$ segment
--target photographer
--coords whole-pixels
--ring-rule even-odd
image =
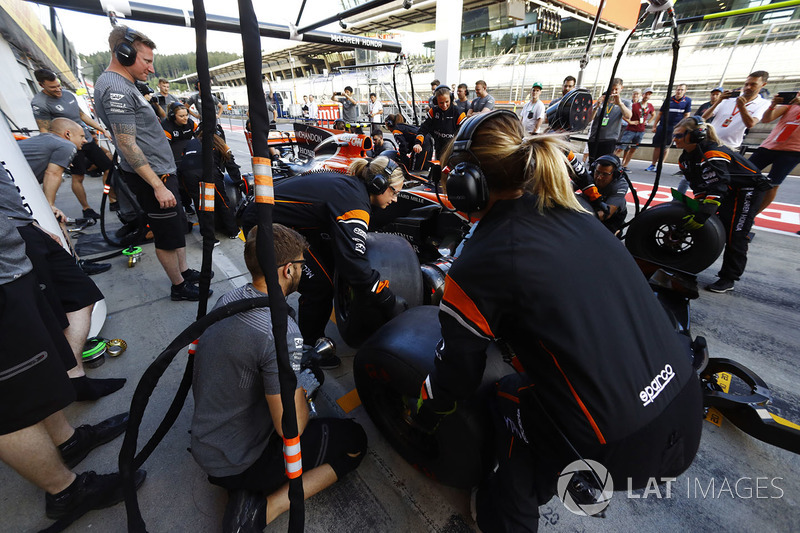
[[[342,106],[342,117],[348,132],[350,124],[358,122],[358,103],[353,97],[353,88],[347,85],[344,89],[344,93],[335,92],[333,95]]]
[[[497,466],[479,486],[476,495],[477,526],[483,531],[537,531],[539,505],[547,502],[554,493],[559,471],[580,458],[593,459],[607,468],[617,486],[644,487],[650,478],[677,476],[690,465],[698,447],[702,421],[701,390],[689,354],[631,256],[618,241],[581,207],[570,185],[566,144],[556,136],[525,136],[518,117],[507,110],[469,119],[444,155],[443,163],[453,169],[447,179],[447,191],[470,180],[485,180],[488,199],[464,197],[466,205],[456,206],[481,220],[447,277],[439,314],[442,338],[435,350],[434,369],[422,384],[419,400],[410,405],[412,422],[421,430],[434,431],[440,421],[479,387],[490,343],[496,343],[519,373],[500,379],[492,402]],[[642,390],[655,379],[661,379],[658,393]]]
[[[545,115],[545,106],[539,99],[542,89],[542,85],[538,82],[534,82],[531,91],[531,98],[523,107],[520,117],[524,131],[529,135],[538,134]]]

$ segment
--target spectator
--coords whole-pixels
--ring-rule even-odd
[[[75,400],[76,395],[64,370],[76,366],[69,345],[57,325],[58,320],[48,305],[25,252],[26,244],[15,231],[11,220],[3,215],[0,219],[0,314],[0,336],[3,340],[0,393],[0,458],[13,469],[45,492],[45,510],[48,518],[59,519],[78,513],[108,507],[124,500],[119,474],[103,475],[87,472],[77,475],[69,470],[80,463],[92,449],[115,438],[124,431],[127,423],[127,414],[119,415],[93,426],[85,425],[75,429],[67,421],[62,410]],[[143,481],[146,473],[140,470],[134,475],[137,488]],[[0,182],[10,181],[4,169],[0,168]]]
[[[304,95],[303,98],[304,101],[301,110],[303,118],[309,118],[309,100],[307,95]]]
[[[552,100],[547,106],[549,109],[549,107],[557,104],[567,93],[575,88],[576,78],[570,75],[564,78],[562,85],[562,95],[557,98]],[[547,122],[547,118],[545,115],[545,122]]]
[[[416,142],[412,148],[415,153],[421,154],[427,137],[431,137],[434,145],[436,157],[441,157],[447,144],[453,139],[461,124],[466,118],[464,114],[458,112],[452,104],[452,95],[448,86],[443,86],[436,90],[437,105],[428,111],[428,116],[418,130]]]
[[[200,91],[200,83],[199,80],[195,82],[195,88],[196,92],[189,97],[186,102],[186,106],[190,114],[201,122],[202,122],[202,103]],[[223,111],[223,106],[217,97],[212,94],[213,102],[217,109],[216,118],[218,121]]]
[[[284,118],[285,114],[283,108],[283,99],[281,94],[276,90],[273,94],[273,100],[275,107],[277,118]]]
[[[369,114],[371,125],[371,131],[374,135],[375,131],[380,131],[381,125],[383,121],[383,108],[382,104],[378,99],[376,93],[370,93],[370,110]]]
[[[543,121],[545,113],[545,107],[539,98],[542,90],[542,86],[540,82],[534,82],[531,91],[531,98],[523,107],[520,115],[523,128],[527,135],[540,133],[540,127]]]
[[[339,95],[337,98],[338,102],[342,104],[342,118],[346,127],[350,124],[357,122],[358,118],[358,103],[353,97],[353,90],[351,86],[345,86],[343,95]]]
[[[313,120],[313,121],[317,121],[319,117],[318,112],[318,106],[315,100],[315,95],[309,95],[309,99],[308,108],[309,118]]]
[[[762,171],[767,165],[772,165],[768,177],[772,184],[772,188],[766,192],[758,211],[759,213],[769,206],[776,196],[778,188],[789,174],[800,162],[800,92],[791,100],[786,102],[779,96],[774,96],[769,107],[764,113],[761,119],[765,124],[780,118],[777,124],[770,134],[751,156],[749,160],[755,167]]]
[[[270,308],[262,307],[227,318],[213,325],[199,338],[195,358],[193,385],[195,408],[192,424],[192,455],[214,484],[232,491],[223,525],[223,531],[245,531],[243,525],[256,525],[251,531],[260,531],[289,508],[288,483],[283,451],[283,412]],[[298,433],[303,455],[303,482],[305,499],[325,489],[359,466],[366,452],[367,438],[363,428],[352,419],[318,418],[310,420],[307,398],[320,386],[311,370],[298,371],[297,388],[294,396]],[[304,269],[304,253],[309,246],[304,238],[293,230],[275,223],[273,230],[278,277],[283,294],[287,297],[297,289]],[[256,227],[248,234],[244,257],[253,282],[229,292],[219,299],[216,307],[240,300],[266,296],[267,285],[256,256]],[[288,346],[291,358],[299,363],[304,341],[294,320],[288,317]],[[253,374],[247,387],[241,386],[242,368]],[[250,498],[248,506],[241,502]]]
[[[89,160],[104,173],[104,182],[112,165],[111,161],[95,142],[87,125],[108,136],[106,130],[96,121],[81,110],[76,97],[74,93],[63,89],[60,82],[52,71],[45,69],[38,69],[34,74],[42,90],[32,98],[31,105],[37,125],[41,133],[49,133],[53,119],[61,117],[69,119],[83,126],[87,141],[73,160],[70,170],[72,177],[71,184],[72,190],[83,210],[83,217],[98,220],[101,216],[89,206],[83,182]]]
[[[633,156],[642,140],[647,127],[654,115],[654,107],[649,101],[653,91],[651,87],[644,89],[641,101],[632,105],[631,119],[628,121],[628,125],[622,135],[621,142],[624,152],[622,167],[622,171],[629,171],[628,167]]]
[[[37,179],[43,186],[44,193],[51,206],[55,207],[56,194],[63,178],[63,173],[70,165],[74,157],[86,141],[84,129],[74,121],[64,118],[56,118],[51,123],[48,133],[42,133],[37,136],[18,141],[18,145]]]
[[[721,268],[718,273],[719,279],[705,288],[710,291],[720,293],[731,291],[745,270],[749,240],[748,235],[765,192],[770,189],[770,182],[746,159],[720,143],[714,127],[694,116],[681,120],[675,127],[673,136],[677,148],[684,150],[679,159],[680,171],[689,182],[696,198],[701,202],[698,211],[685,217],[684,230],[691,231],[700,228],[710,216],[717,214],[725,229],[726,241]]]
[[[687,87],[686,84],[680,84],[676,87],[675,94],[670,98],[667,116],[663,116],[661,107],[656,112],[652,129],[655,134],[653,138],[653,153],[651,164],[645,171],[656,171],[656,165],[659,159],[661,152],[661,147],[665,137],[667,141],[664,153],[664,161],[668,156],[670,147],[672,143],[672,131],[676,124],[684,118],[689,117],[691,110],[691,99],[685,95]]]
[[[613,154],[620,136],[621,124],[621,119],[630,120],[632,101],[620,98],[623,87],[623,79],[615,78],[612,82],[612,88],[607,100],[601,97],[595,102],[592,121],[593,127],[598,129],[589,136],[589,157],[591,161],[603,155]],[[595,117],[598,112],[602,113],[599,126],[596,124]],[[601,111],[600,106],[604,106]]]
[[[716,87],[710,91],[710,100],[700,105],[695,113],[696,116],[700,116],[702,117],[706,110],[719,101],[721,96],[725,89],[722,86]]]
[[[469,92],[467,84],[462,83],[457,86],[457,97],[453,104],[456,108],[458,112],[466,114],[471,107],[471,101],[469,98]]]
[[[189,269],[186,262],[184,233],[187,226],[183,209],[177,206],[178,184],[175,164],[168,141],[152,107],[144,101],[133,83],[137,80],[144,81],[153,70],[152,63],[155,43],[141,33],[123,26],[115,26],[109,37],[109,44],[112,51],[110,66],[98,78],[95,85],[95,99],[98,114],[112,126],[114,143],[120,155],[120,164],[123,177],[136,196],[141,207],[146,213],[154,238],[157,258],[172,284],[170,296],[175,301],[183,300],[198,301],[200,296],[196,283],[201,275],[197,270]],[[131,59],[123,53],[128,46],[137,51]],[[125,60],[129,65],[121,63],[119,56]],[[132,44],[127,42],[132,37]]]
[[[475,87],[476,98],[472,100],[471,109],[467,112],[467,116],[471,116],[474,114],[483,113],[487,113],[493,110],[495,106],[495,98],[489,94],[487,90],[487,83],[483,80],[477,80]]]
[[[737,98],[732,91],[724,91],[719,100],[706,110],[702,116],[706,120],[713,126],[721,143],[735,150],[742,144],[746,130],[756,125],[770,105],[770,101],[761,97],[759,93],[763,87],[767,84],[769,75],[766,71],[755,71],[748,76]]]
[[[169,81],[164,78],[159,78],[157,86],[158,88],[158,93],[154,96],[156,104],[160,107],[156,111],[158,116],[163,119],[167,117],[171,104],[175,103],[179,103],[179,101],[176,97],[169,93],[169,89],[170,85]]]
[[[91,379],[86,376],[82,362],[83,351],[90,329],[92,311],[95,303],[103,299],[101,292],[76,261],[62,246],[59,237],[43,230],[37,223],[23,202],[18,190],[8,173],[3,169],[0,173],[0,218],[10,220],[25,243],[25,252],[44,295],[57,318],[56,323],[60,328],[72,352],[75,365],[69,365],[68,375],[79,401],[92,401],[117,391],[124,385],[126,379]],[[60,211],[54,209],[55,216],[64,218]],[[106,265],[101,271],[107,271],[111,265]]]

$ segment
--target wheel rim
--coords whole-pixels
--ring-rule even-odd
[[[657,246],[672,253],[679,254],[686,253],[693,247],[694,243],[691,232],[685,231],[677,227],[677,225],[669,224],[671,225],[662,225],[657,228],[654,235],[654,239]]]

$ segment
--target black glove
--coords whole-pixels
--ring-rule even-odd
[[[396,295],[395,298],[395,304],[392,311],[392,318],[409,309],[409,306],[407,302],[403,297]]]
[[[243,196],[247,196],[249,192],[249,187],[247,182],[245,178],[241,178],[237,185]]]
[[[604,212],[604,218],[608,217],[609,213],[609,207],[602,199],[602,197],[594,183],[588,186],[583,188],[582,191],[583,195],[588,199],[592,207],[595,212]]]
[[[690,231],[701,228],[709,218],[717,212],[721,204],[716,198],[711,197],[707,197],[700,204],[698,209],[695,213],[687,215],[683,217],[684,222],[683,229]]]
[[[755,188],[758,191],[762,191],[762,192],[771,190],[773,187],[772,181],[767,177],[762,175],[763,179],[759,179],[756,181]]]
[[[396,311],[397,302],[397,298],[389,288],[389,280],[379,280],[370,288],[369,293],[374,303],[379,307],[387,321],[391,319],[402,311]]]

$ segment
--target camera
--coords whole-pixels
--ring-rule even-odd
[[[529,120],[533,118],[533,112],[531,111],[529,111],[527,115],[527,119],[529,119]]]
[[[136,87],[142,95],[142,96],[146,96],[155,92],[150,86],[145,83],[140,81],[136,81],[135,84]]]
[[[738,91],[731,91],[729,98],[738,98],[742,92],[737,90]]]
[[[787,104],[794,99],[797,94],[798,91],[780,91],[775,95],[783,99],[783,104]]]

